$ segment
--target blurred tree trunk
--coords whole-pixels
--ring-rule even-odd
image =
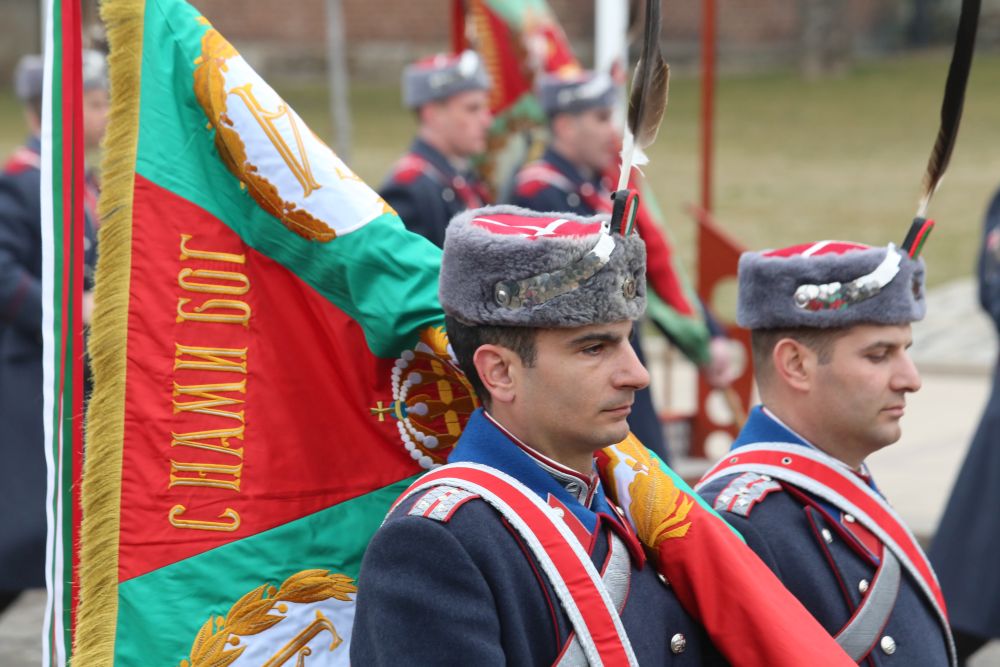
[[[351,121],[348,100],[349,92],[345,42],[344,14],[341,0],[326,0],[327,31],[327,65],[331,122],[334,138],[334,150],[342,160],[349,163],[351,150]]]
[[[801,71],[807,78],[814,79],[842,74],[848,67],[851,57],[851,42],[847,2],[843,0],[800,0]]]

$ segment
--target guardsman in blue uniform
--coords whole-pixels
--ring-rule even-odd
[[[448,475],[450,481],[417,487],[400,501],[371,541],[362,563],[351,649],[353,665],[578,665],[585,664],[704,665],[725,664],[701,626],[694,622],[646,559],[629,524],[608,501],[595,471],[594,452],[625,437],[634,396],[650,379],[628,341],[634,323],[645,308],[645,251],[638,235],[602,231],[601,217],[536,213],[509,205],[464,212],[450,223],[443,254],[439,293],[454,354],[484,403],[473,414],[446,466],[425,476]]]
[[[947,604],[961,664],[991,639],[1000,638],[1000,578],[996,564],[996,554],[1000,552],[1000,524],[991,510],[1000,504],[1000,375],[999,363],[994,370],[993,388],[979,425],[956,481],[930,550],[930,557],[938,574]],[[978,267],[979,303],[1000,331],[1000,191],[994,197],[986,215]]]
[[[620,132],[613,120],[613,110],[618,98],[618,88],[608,74],[583,71],[573,76],[549,75],[542,76],[537,87],[539,101],[549,120],[551,139],[541,158],[524,166],[516,175],[511,204],[537,211],[564,211],[586,216],[611,212],[611,183],[606,175],[616,161]],[[667,450],[662,425],[656,413],[649,389],[644,389],[638,394],[629,422],[633,431],[642,442],[666,460]],[[714,361],[708,367],[718,372],[720,384],[728,384],[729,364],[722,361],[728,354],[726,345],[718,343],[724,335],[722,327],[698,303],[705,315],[713,343],[709,349]],[[638,332],[632,341],[636,352],[644,363]]]
[[[911,343],[911,323],[925,314],[923,260],[896,246],[874,247],[842,242],[821,242],[772,251],[744,253],[739,264],[738,323],[751,330],[755,375],[763,404],[754,409],[728,455],[707,473],[697,489],[746,539],[748,544],[859,664],[928,667],[956,664],[942,594],[928,561],[913,536],[883,498],[864,462],[868,455],[899,440],[907,394],[920,389],[920,377],[906,350]]]
[[[481,207],[487,203],[488,191],[471,170],[469,160],[485,151],[488,130],[492,120],[489,108],[490,81],[480,57],[472,50],[453,56],[438,54],[405,67],[402,84],[404,104],[417,114],[419,125],[418,134],[408,153],[398,160],[379,193],[396,211],[407,228],[422,235],[439,247],[443,246],[446,226],[453,216],[467,209]]]
[[[45,510],[46,472],[43,442],[42,388],[41,289],[40,126],[43,83],[43,58],[31,55],[20,59],[14,77],[16,94],[24,105],[31,138],[6,161],[0,176],[0,488],[18,503],[16,510],[5,511],[0,530],[0,610],[15,599],[24,589],[44,586],[46,526]],[[92,51],[83,52],[84,99],[84,143],[89,150],[98,146],[107,120],[107,84],[103,57]],[[84,195],[86,216],[84,270],[84,318],[88,323],[92,306],[93,271],[96,261],[95,191],[90,183]]]

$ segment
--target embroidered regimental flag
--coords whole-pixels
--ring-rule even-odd
[[[106,143],[101,249],[92,344],[96,390],[89,409],[83,505],[81,592],[75,665],[285,665],[310,655],[309,664],[347,664],[356,577],[364,548],[391,503],[417,474],[445,458],[476,402],[463,376],[450,363],[437,296],[438,249],[405,230],[395,213],[328,148],[198,12],[181,0],[106,0],[101,7],[111,43],[112,118]]]
[[[495,118],[493,133],[512,131],[544,122],[544,117],[535,95],[534,80],[538,73],[571,73],[579,70],[580,66],[569,45],[568,39],[545,0],[453,0],[452,42],[456,53],[470,47],[481,54],[491,79],[490,106]]]
[[[79,523],[79,476],[83,450],[82,413],[83,385],[83,328],[82,319],[84,219],[84,161],[82,121],[82,50],[80,3],[73,0],[47,0],[46,9],[45,71],[42,116],[41,166],[42,326],[43,354],[42,359],[44,444],[48,475],[46,501],[48,527],[45,570],[48,591],[42,640],[44,665],[65,664],[69,651],[76,593],[71,583],[76,561],[75,545]]]

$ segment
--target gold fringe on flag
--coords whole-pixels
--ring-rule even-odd
[[[103,186],[98,208],[101,224],[99,235],[99,258],[95,283],[95,312],[89,343],[95,390],[87,411],[82,496],[81,548],[78,573],[80,588],[72,663],[77,667],[113,665],[118,611],[118,551],[126,376],[126,346],[130,286],[133,192],[138,139],[139,103],[145,0],[104,0],[100,9],[110,44],[109,64],[111,101],[110,122],[105,138],[102,171]]]

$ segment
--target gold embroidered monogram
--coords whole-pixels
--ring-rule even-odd
[[[244,595],[233,605],[226,616],[212,616],[203,624],[194,641],[189,658],[180,662],[178,667],[227,667],[241,658],[247,651],[254,664],[270,667],[286,665],[303,666],[306,657],[319,652],[334,652],[344,643],[331,617],[336,604],[353,605],[351,595],[357,590],[353,580],[344,574],[331,574],[326,570],[313,569],[301,571],[287,578],[279,588],[264,584]],[[300,626],[291,625],[294,634],[274,652],[275,642],[269,641],[268,632],[274,633],[277,626],[297,622]],[[254,638],[261,640],[256,645],[250,646]],[[293,606],[303,613],[293,613]],[[289,634],[284,626],[283,637]],[[326,607],[321,603],[334,603]]]
[[[223,162],[257,204],[295,233],[311,241],[326,242],[363,226],[392,209],[370,188],[322,141],[312,132],[290,106],[253,71],[232,45],[211,27],[202,35],[202,55],[195,60],[194,93],[208,120],[208,127],[215,130],[214,143]]]

